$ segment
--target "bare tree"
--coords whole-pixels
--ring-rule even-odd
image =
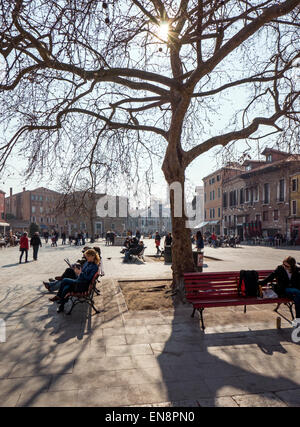
[[[79,168],[87,168],[97,161],[106,171],[112,171],[112,164],[117,161],[124,173],[139,171],[138,166],[155,156],[162,156],[162,169],[168,185],[178,181],[184,190],[186,168],[201,154],[216,146],[225,146],[236,141],[262,139],[271,133],[296,138],[299,127],[299,87],[297,88],[297,66],[299,59],[300,0],[119,0],[109,1],[81,0],[0,0],[1,10],[0,50],[2,63],[1,101],[2,121],[6,137],[1,144],[1,170],[11,154],[16,152],[29,158],[28,174],[58,165],[65,167],[65,158],[71,158],[71,163]],[[174,282],[179,283],[182,273],[194,269],[190,240],[190,231],[185,226],[185,217],[174,216],[174,195],[171,191],[171,202],[173,233],[173,268]],[[231,100],[234,111],[222,130],[218,116],[227,117]]]

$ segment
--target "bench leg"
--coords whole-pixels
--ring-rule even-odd
[[[293,304],[294,303],[286,303],[286,305],[287,305],[289,309],[291,314],[292,319],[293,321],[295,317],[294,316],[292,308]]]
[[[201,309],[198,309],[200,316],[201,321],[201,325],[203,332],[205,329],[203,315],[204,308],[199,308]]]
[[[245,304],[244,306],[244,313],[246,313],[246,310],[247,306]]]
[[[277,307],[273,310],[276,312],[277,312],[281,304],[282,303],[277,303]]]
[[[193,319],[196,309],[195,307],[193,310],[193,312],[191,316]]]
[[[98,314],[101,312],[97,310],[92,299],[88,299],[90,300],[87,300],[88,304],[93,308],[96,313],[97,314]]]

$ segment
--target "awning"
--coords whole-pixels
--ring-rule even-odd
[[[204,221],[202,222],[193,228],[196,229],[201,228],[208,224],[207,220],[205,223]]]
[[[7,227],[11,225],[5,222],[0,222],[0,226]]]
[[[209,221],[205,224],[210,225],[214,225],[219,224],[219,223],[218,219],[217,221]]]

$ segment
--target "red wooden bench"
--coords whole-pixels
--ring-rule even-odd
[[[100,313],[96,308],[93,299],[95,291],[99,296],[99,292],[100,293],[96,287],[98,279],[100,275],[99,272],[96,272],[91,282],[90,283],[88,290],[84,292],[71,292],[66,295],[66,299],[67,297],[71,303],[71,307],[70,308],[66,313],[66,314],[70,315],[72,311],[75,306],[80,303],[86,303],[90,305],[94,310],[97,314]]]
[[[193,318],[196,310],[199,312],[202,328],[204,330],[203,312],[205,308],[214,307],[222,307],[244,305],[244,312],[246,312],[246,306],[249,305],[278,303],[276,310],[277,311],[280,304],[283,303],[287,305],[291,314],[293,320],[294,318],[292,307],[293,303],[291,299],[285,298],[264,299],[255,297],[244,297],[239,295],[237,288],[239,281],[240,271],[233,271],[229,272],[187,273],[184,274],[185,294],[187,301],[193,305],[193,311],[192,316]],[[263,270],[261,271],[257,271],[259,275],[259,280],[263,280],[273,271],[269,270]]]

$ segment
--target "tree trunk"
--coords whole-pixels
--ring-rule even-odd
[[[172,155],[169,160],[166,156],[163,168],[164,174],[170,188],[171,217],[172,219],[172,235],[173,239],[172,244],[172,263],[173,279],[172,286],[174,290],[183,301],[184,298],[184,292],[183,273],[195,271],[195,267],[192,253],[191,234],[191,230],[186,227],[186,219],[184,208],[185,195],[184,194],[184,183],[185,181],[183,168],[174,168],[174,157]],[[172,169],[167,168],[168,164],[173,164]],[[172,187],[176,188],[176,192],[172,190]],[[174,175],[174,170],[177,171]],[[181,209],[177,209],[181,206]]]

